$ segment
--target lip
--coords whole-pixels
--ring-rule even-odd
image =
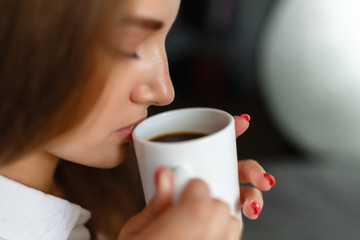
[[[134,123],[133,124],[123,128],[116,130],[115,132],[123,141],[130,142],[132,141],[132,133],[135,127],[140,123],[146,119],[144,118],[143,118],[138,121]]]

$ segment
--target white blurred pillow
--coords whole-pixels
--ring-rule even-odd
[[[299,146],[309,153],[338,154],[360,157],[360,0],[285,0],[280,2],[268,24],[260,46],[260,59],[261,85],[266,101],[275,120],[286,135]]]

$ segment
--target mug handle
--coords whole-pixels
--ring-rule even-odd
[[[182,165],[171,169],[173,171],[174,177],[174,186],[173,203],[177,203],[179,200],[182,192],[189,180],[193,178],[194,176],[193,172],[190,167],[186,165]]]
[[[179,200],[182,193],[187,183],[192,179],[196,177],[192,169],[189,165],[181,165],[183,166],[179,166],[171,168],[170,168],[174,175],[174,192],[172,200],[175,205]],[[242,221],[242,213],[241,209],[239,204],[239,206],[232,210],[232,215],[241,221]],[[237,200],[240,201],[240,199]]]

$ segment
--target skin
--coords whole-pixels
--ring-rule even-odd
[[[109,41],[98,49],[99,63],[99,71],[106,72],[105,86],[96,104],[80,125],[36,151],[0,169],[0,174],[23,184],[50,194],[56,194],[56,187],[53,182],[54,173],[60,158],[85,165],[100,168],[109,168],[117,166],[125,159],[131,140],[131,132],[134,126],[147,117],[147,108],[152,105],[162,106],[171,103],[174,97],[174,91],[169,74],[165,46],[165,39],[176,17],[181,0],[131,0],[131,5],[122,19],[118,21],[119,26],[115,26]],[[171,204],[172,185],[173,177],[171,171],[164,169],[159,175],[159,180],[157,184],[157,194],[148,206],[141,212],[130,220],[122,230],[119,239],[240,239],[242,223],[229,215],[229,209],[224,203],[211,198],[207,187],[201,180],[193,179],[186,188],[179,203],[175,205]],[[241,204],[245,215],[253,220],[258,217],[251,206],[251,202],[257,202],[262,209],[263,203],[261,190],[268,191],[271,187],[269,181],[262,175],[266,172],[256,161],[248,160],[239,162],[239,182],[251,182],[257,188],[241,188]],[[243,117],[235,116],[236,133],[239,137],[249,126],[249,122]]]

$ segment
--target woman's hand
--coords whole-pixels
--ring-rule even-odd
[[[250,160],[245,160],[239,161],[238,165],[239,173],[239,183],[249,183],[255,187],[240,187],[240,197],[241,195],[240,203],[243,209],[244,215],[251,219],[257,219],[262,209],[264,204],[261,191],[269,191],[276,182],[275,178],[271,175],[266,173],[264,169],[254,160],[248,159]],[[239,116],[234,116],[236,133],[237,137],[244,133],[248,129],[250,120],[250,116],[246,114],[242,114]]]
[[[172,204],[173,186],[173,175],[171,171],[165,168],[160,168],[156,174],[156,180],[157,192],[152,200],[144,210],[129,220],[120,233],[118,240],[138,239],[153,240],[165,240],[169,239],[176,240],[227,240],[240,240],[242,229],[242,223],[230,215],[229,207],[224,203],[218,200],[211,198],[209,190],[204,182],[197,179],[191,180],[185,189],[178,203],[174,205]],[[240,203],[243,208],[244,215],[251,219],[256,219],[260,213],[263,206],[263,198],[260,190],[265,191],[269,190],[275,183],[275,179],[270,175],[265,173],[265,171],[255,160],[244,160],[239,162],[239,183],[251,183],[255,188],[251,187],[241,187],[240,192],[241,196]],[[234,116],[236,132],[236,136],[240,136],[249,126],[250,117],[245,114],[238,116]]]
[[[157,191],[155,196],[144,210],[129,220],[120,233],[118,240],[134,240],[132,239],[150,240],[239,240],[241,236],[242,223],[231,215],[229,208],[226,204],[218,200],[211,198],[209,190],[206,184],[202,181],[198,179],[191,180],[185,188],[177,204],[172,205],[173,175],[171,171],[165,168],[160,168],[156,175],[156,179]]]

